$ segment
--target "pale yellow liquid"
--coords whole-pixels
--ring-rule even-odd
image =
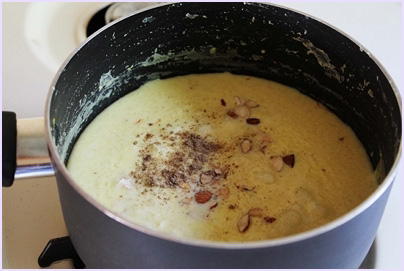
[[[225,73],[221,74],[192,75],[150,82],[119,100],[102,112],[84,131],[77,142],[69,159],[68,169],[75,180],[85,191],[110,210],[133,222],[164,233],[187,238],[228,241],[245,241],[271,239],[302,232],[327,223],[346,213],[359,204],[376,189],[377,183],[369,160],[363,147],[351,129],[321,105],[294,89],[271,81]],[[186,170],[192,159],[188,156],[190,152],[180,135],[187,132],[199,136],[209,143],[220,145],[220,148],[205,155],[207,159],[200,170],[187,175],[186,185],[167,187],[145,182],[154,176],[162,178],[161,170],[167,169],[167,162],[176,151],[185,159],[183,168],[176,166],[180,172]],[[255,101],[259,106],[250,109],[251,117],[261,119],[258,125],[247,124],[244,117],[232,118],[226,113],[235,108],[235,96]],[[201,172],[218,168],[228,170],[227,174],[212,184],[201,184],[199,179]],[[295,154],[295,164],[293,169],[285,164],[278,172],[270,162],[270,156],[284,156],[289,154]],[[243,232],[238,231],[237,222],[252,208],[262,208],[262,216],[251,216],[249,227]],[[196,203],[195,193],[202,190],[212,192],[212,198],[206,203]],[[246,139],[252,140],[252,149],[246,153],[241,152],[240,143]],[[271,138],[271,142],[258,140],[263,133]],[[224,196],[218,191],[224,187],[229,190],[228,197]],[[153,165],[144,162],[145,155],[150,155]],[[271,224],[265,217],[276,218]]]

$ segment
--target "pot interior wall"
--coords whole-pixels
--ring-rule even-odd
[[[66,163],[75,141],[86,126],[104,109],[116,100],[150,80],[194,73],[231,72],[273,80],[293,87],[322,103],[353,128],[365,147],[374,167],[380,174],[380,181],[390,169],[399,150],[401,134],[401,119],[400,106],[390,83],[383,72],[367,53],[359,46],[334,29],[306,16],[281,8],[258,3],[177,3],[150,9],[117,22],[96,35],[79,49],[65,66],[56,82],[52,96],[49,114],[53,139],[62,160]]]

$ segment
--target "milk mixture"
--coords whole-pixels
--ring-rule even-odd
[[[302,232],[334,220],[359,204],[376,189],[377,183],[367,154],[352,130],[323,106],[292,88],[273,82],[256,78],[223,73],[217,74],[191,75],[150,82],[119,100],[102,112],[84,131],[77,142],[69,159],[68,170],[81,188],[100,203],[113,212],[135,223],[154,230],[180,237],[222,241],[250,241],[276,238]]]

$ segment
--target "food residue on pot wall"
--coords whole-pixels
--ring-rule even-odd
[[[142,23],[150,23],[154,21],[155,19],[155,17],[151,16],[147,17],[145,17],[142,21]]]
[[[317,60],[320,66],[324,68],[325,72],[325,73],[328,77],[332,77],[334,78],[340,83],[344,81],[344,77],[339,74],[335,68],[336,68],[332,63],[331,65],[331,60],[329,57],[322,49],[318,48],[309,40],[298,37],[293,37],[293,39],[302,43],[307,49],[307,54],[313,54]]]

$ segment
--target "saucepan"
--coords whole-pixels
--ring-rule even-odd
[[[338,30],[309,16],[273,5],[258,3],[198,3],[188,2],[165,4],[146,9],[114,22],[94,34],[72,54],[57,73],[50,90],[45,114],[47,143],[56,177],[63,214],[69,235],[78,253],[88,268],[358,268],[368,252],[375,237],[395,176],[401,153],[401,98],[389,75],[368,51]],[[73,146],[83,130],[96,116],[115,101],[151,80],[189,74],[228,72],[269,79],[293,87],[323,104],[353,129],[363,144],[369,156],[379,183],[377,190],[352,211],[325,225],[306,232],[272,240],[238,243],[192,240],[169,236],[140,226],[127,220],[101,205],[78,186],[66,170],[66,164]]]

